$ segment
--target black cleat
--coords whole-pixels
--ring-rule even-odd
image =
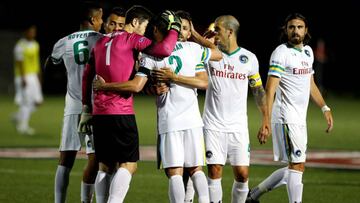
[[[248,193],[247,198],[245,202],[246,203],[260,203],[259,200],[256,200],[252,199],[251,194],[250,196],[251,192],[251,188]]]

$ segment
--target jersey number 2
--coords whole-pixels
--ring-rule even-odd
[[[174,64],[174,60],[176,61],[177,65],[174,71],[175,74],[178,74],[180,71],[182,67],[182,62],[180,57],[178,56],[171,55],[168,59],[170,65],[173,65]]]

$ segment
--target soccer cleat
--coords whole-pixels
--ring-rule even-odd
[[[245,202],[246,203],[259,203],[259,200],[254,200],[250,197],[248,197]]]
[[[252,199],[251,194],[251,188],[248,193],[247,198],[245,202],[246,203],[261,203],[259,202],[261,201],[257,200]]]

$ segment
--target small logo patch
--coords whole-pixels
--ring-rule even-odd
[[[297,150],[295,153],[296,156],[300,157],[302,153],[301,150]]]
[[[305,54],[309,57],[310,57],[310,53],[309,50],[305,50]]]
[[[140,62],[139,60],[140,64],[140,67],[145,67],[145,59],[144,58],[140,58]]]
[[[240,62],[245,64],[246,63],[248,62],[248,57],[244,55],[240,55],[239,58]]]
[[[206,156],[207,158],[211,158],[213,155],[214,154],[210,151],[206,151]]]
[[[248,80],[250,81],[249,82],[250,86],[255,86],[256,82],[256,80],[252,78]]]

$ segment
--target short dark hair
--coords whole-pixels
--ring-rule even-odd
[[[109,16],[112,14],[114,14],[118,16],[125,17],[126,13],[126,10],[122,7],[115,7],[113,8],[112,8],[109,14]]]
[[[185,19],[189,21],[193,21],[192,20],[190,13],[186,11],[182,10],[179,10],[174,13],[179,17],[183,19]]]
[[[102,8],[100,4],[95,2],[85,1],[83,2],[81,2],[80,7],[79,18],[79,22],[82,23],[86,21],[90,21],[94,14],[94,12],[100,10]]]
[[[152,16],[153,16],[152,12],[143,6],[139,5],[134,5],[126,11],[125,18],[125,24],[128,24],[132,22],[134,20],[132,19],[138,18],[140,22],[141,23],[145,21],[145,20],[149,20],[149,22]]]
[[[283,43],[288,41],[288,37],[286,33],[287,26],[288,22],[294,19],[298,19],[302,20],[305,24],[305,27],[308,28],[308,22],[306,18],[302,14],[298,13],[290,13],[285,19],[284,23],[282,27],[282,33],[281,31],[280,41]],[[308,31],[305,36],[303,42],[304,44],[308,44],[311,38],[311,36]]]

